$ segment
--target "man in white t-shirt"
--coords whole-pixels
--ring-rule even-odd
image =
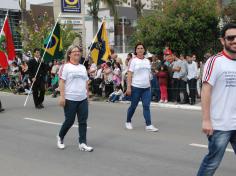
[[[230,142],[235,153],[236,153],[236,24],[226,24],[223,28],[221,32],[221,36],[220,40],[224,48],[222,52],[216,55],[209,58],[205,65],[204,70],[202,81],[203,81],[202,94],[202,131],[207,135],[209,143],[208,147],[209,153],[205,157],[202,163],[198,172],[197,176],[212,176],[220,164],[228,144]]]
[[[193,57],[187,57],[187,81],[189,89],[189,92],[190,104],[193,105],[196,103],[196,96],[197,86],[197,82],[198,72],[197,63],[195,62]]]

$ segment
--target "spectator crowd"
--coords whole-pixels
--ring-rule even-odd
[[[170,101],[176,104],[189,104],[194,105],[197,98],[200,98],[201,82],[201,77],[202,77],[204,61],[211,56],[208,52],[203,59],[197,59],[195,54],[186,55],[174,53],[169,47],[165,47],[162,57],[154,55],[148,58],[151,65],[152,74],[150,75],[151,79],[151,100],[157,102],[162,103],[166,103]],[[107,62],[97,65],[89,61],[81,60],[81,64],[84,63],[87,69],[90,84],[90,91],[93,96],[98,97],[105,97],[110,102],[114,102],[122,100],[130,100],[130,97],[126,95],[127,83],[127,74],[130,60],[135,56],[131,53],[127,54],[127,58],[119,58],[112,48],[111,50],[111,54]],[[13,62],[9,63],[9,67],[7,70],[0,67],[0,83],[1,87],[11,87],[13,92],[17,94],[29,94],[31,83],[29,80],[28,67],[27,63],[32,56],[30,51],[28,52],[21,57],[18,54]],[[56,60],[46,63],[47,69],[47,73],[45,78],[46,84],[46,89],[51,93],[52,97],[56,97],[59,93],[59,79],[58,75],[61,65],[64,64],[64,60]]]

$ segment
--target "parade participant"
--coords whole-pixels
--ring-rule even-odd
[[[236,154],[236,106],[235,102],[236,98],[236,34],[236,24],[227,24],[222,28],[220,41],[224,48],[222,52],[216,55],[209,58],[206,63],[204,69],[203,77],[202,98],[202,130],[206,135],[208,139],[208,153],[203,160],[199,170],[197,176],[213,176],[221,161],[225,152],[228,143],[231,143],[233,149]]]
[[[86,133],[87,133],[88,106],[88,100],[87,100],[89,92],[88,87],[88,80],[89,80],[86,69],[84,65],[80,64],[80,59],[82,54],[82,50],[79,46],[71,45],[67,50],[66,54],[66,58],[67,63],[62,66],[59,72],[60,82],[59,81],[60,96],[59,103],[64,109],[65,120],[63,124],[57,137],[57,146],[60,150],[65,148],[64,139],[65,136],[74,123],[76,114],[77,115],[78,121],[79,143],[79,149],[82,151],[86,151],[90,152],[93,151],[93,148],[87,145]]]
[[[138,104],[140,99],[141,99],[143,107],[143,113],[146,123],[146,130],[154,132],[158,131],[158,129],[153,126],[151,122],[150,106],[151,98],[150,80],[151,78],[151,65],[149,60],[145,58],[146,50],[143,44],[142,43],[138,43],[135,47],[134,58],[130,61],[128,70],[127,85],[126,95],[131,95],[131,104],[129,108],[128,109],[127,116],[127,120],[125,124],[125,127],[130,130],[133,129],[132,125],[131,120]]]
[[[28,63],[28,68],[29,78],[31,82],[32,85],[33,83],[32,91],[33,89],[33,98],[35,106],[35,108],[40,109],[44,108],[43,104],[45,93],[45,77],[47,72],[46,67],[46,66],[42,61],[41,66],[40,63],[41,61],[40,50],[39,48],[35,48],[34,51],[34,58],[31,58]],[[37,72],[38,69],[39,65],[40,67],[38,73]],[[35,74],[37,73],[37,75]]]

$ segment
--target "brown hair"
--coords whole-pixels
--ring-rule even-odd
[[[135,55],[137,55],[136,50],[139,45],[143,46],[144,50],[144,55],[146,55],[146,48],[143,43],[139,42],[135,45],[134,54]]]

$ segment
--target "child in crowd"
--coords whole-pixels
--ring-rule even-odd
[[[164,102],[165,103],[169,102],[168,101],[167,85],[168,79],[168,73],[167,66],[165,65],[161,65],[159,71],[157,71],[157,77],[159,81],[161,96],[161,98],[159,102],[162,103]]]
[[[58,92],[59,80],[58,74],[54,74],[56,75],[52,74],[51,77],[52,78],[51,83],[52,97],[55,98],[58,96],[56,95],[60,92]]]
[[[113,102],[113,103],[120,100],[120,98],[123,94],[122,87],[120,86],[116,86],[115,89],[115,91],[109,95],[109,102]]]
[[[121,83],[121,68],[119,63],[114,63],[113,77],[113,81],[115,86],[119,86]]]

